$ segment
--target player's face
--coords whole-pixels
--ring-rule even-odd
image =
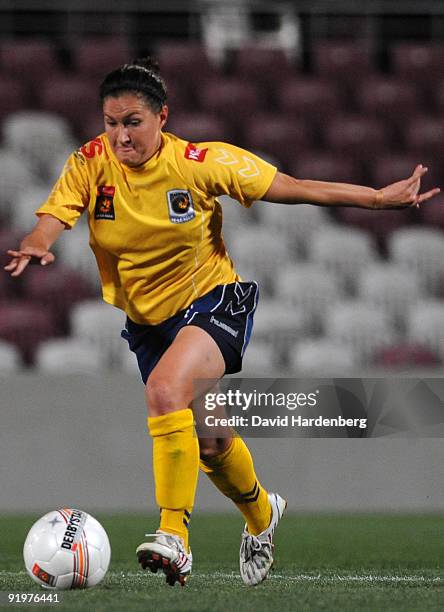
[[[144,100],[135,94],[125,93],[115,97],[107,97],[104,102],[103,108],[105,127],[113,152],[121,163],[133,168],[144,163],[153,156],[160,147],[161,139],[160,131],[167,119],[168,110],[165,105],[159,113],[154,113]]]

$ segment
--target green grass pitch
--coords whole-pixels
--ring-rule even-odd
[[[114,515],[93,513],[102,523],[109,534],[112,550],[112,559],[109,571],[102,584],[90,590],[63,592],[63,604],[48,606],[39,605],[37,609],[102,611],[212,611],[304,611],[365,610],[379,612],[388,610],[419,611],[444,610],[443,547],[443,517],[436,515],[298,515],[288,513],[281,522],[275,538],[276,550],[274,571],[264,583],[254,588],[245,588],[238,574],[238,553],[242,520],[238,515],[199,514],[196,510],[192,522],[193,574],[184,589],[166,585],[163,577],[139,570],[133,552],[145,533],[156,528],[156,518],[137,515]],[[0,590],[11,592],[31,592],[40,589],[25,574],[22,558],[22,546],[28,529],[39,516],[9,516],[0,517]],[[30,609],[11,605],[1,609]]]

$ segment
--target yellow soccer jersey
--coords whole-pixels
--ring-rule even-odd
[[[135,323],[155,325],[169,318],[218,285],[233,282],[238,278],[221,236],[222,211],[216,196],[228,194],[247,207],[266,193],[276,173],[276,168],[247,151],[222,142],[210,142],[194,145],[167,133],[162,133],[162,145],[159,151],[142,166],[131,168],[121,164],[112,152],[106,134],[101,135],[70,156],[58,181],[46,202],[37,211],[37,215],[50,214],[71,228],[84,210],[88,210],[91,247],[96,257],[101,278],[104,300],[124,310]]]

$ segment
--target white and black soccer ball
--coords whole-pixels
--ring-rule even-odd
[[[25,541],[23,550],[25,565],[28,573],[33,580],[43,587],[51,589],[70,589],[85,588],[95,586],[104,578],[110,562],[111,552],[108,536],[101,524],[89,514],[81,510],[64,508],[47,513],[32,526]]]

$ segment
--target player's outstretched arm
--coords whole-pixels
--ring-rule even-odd
[[[4,269],[14,277],[20,276],[32,259],[39,261],[41,265],[47,265],[53,263],[55,259],[54,254],[49,251],[50,248],[66,227],[60,220],[52,216],[46,214],[41,217],[30,234],[26,235],[22,241],[18,250],[8,250],[7,252],[12,258],[9,264],[6,265]]]
[[[399,209],[416,206],[428,200],[440,192],[439,188],[432,189],[424,193],[420,194],[421,179],[428,169],[422,165],[418,165],[409,178],[396,182],[378,190],[363,186],[350,184],[297,179],[279,172],[263,198],[267,201],[291,204],[306,203],[327,206],[352,206],[370,209]]]

